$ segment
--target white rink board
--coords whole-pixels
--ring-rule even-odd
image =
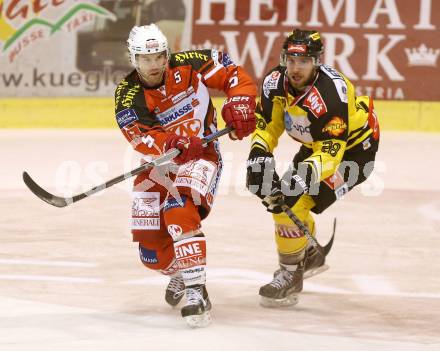
[[[68,188],[76,193],[120,174],[137,165],[119,131],[101,131],[1,130],[0,207],[0,351],[31,350],[171,350],[295,350],[436,350],[440,350],[440,257],[440,187],[437,173],[440,169],[434,157],[440,146],[440,134],[383,133],[379,154],[375,186],[358,188],[317,218],[318,238],[324,244],[329,238],[333,216],[339,219],[334,247],[328,258],[329,271],[307,280],[298,305],[287,310],[265,309],[259,306],[258,287],[269,281],[276,264],[271,218],[259,203],[244,190],[244,166],[249,142],[237,144],[223,138],[222,145],[226,166],[216,203],[210,216],[204,223],[208,252],[208,287],[213,305],[213,324],[206,329],[189,330],[180,316],[179,309],[169,309],[163,298],[166,279],[144,268],[138,259],[136,244],[132,243],[128,227],[130,210],[130,181],[63,209],[50,207],[27,190],[21,180],[21,171],[26,170],[39,183],[56,194]],[[283,137],[278,155],[278,164],[282,169],[298,146]]]

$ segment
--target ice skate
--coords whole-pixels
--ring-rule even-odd
[[[265,285],[260,288],[259,293],[261,297],[260,304],[264,307],[283,307],[292,306],[298,303],[298,293],[302,291],[303,286],[304,260],[297,265],[296,271],[289,271],[283,267],[275,272],[273,280],[268,284]]]
[[[323,272],[329,269],[329,266],[325,262],[325,257],[320,254],[317,249],[311,246],[307,250],[305,257],[304,274],[303,279],[306,279]]]
[[[186,288],[186,292],[187,302],[185,306],[181,309],[181,314],[182,316],[190,327],[195,328],[205,327],[211,323],[211,317],[210,315],[211,305],[205,285],[194,285]]]
[[[170,281],[166,289],[165,295],[165,299],[168,304],[172,306],[177,306],[183,297],[185,293],[185,287],[183,279],[180,273],[177,274],[177,275],[170,277]]]

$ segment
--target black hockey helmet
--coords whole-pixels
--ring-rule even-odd
[[[319,58],[323,51],[323,44],[321,40],[320,33],[317,31],[313,31],[296,29],[289,33],[284,42],[281,54],[281,63],[285,65],[286,55],[301,56],[314,57],[316,60],[316,64],[319,64]]]

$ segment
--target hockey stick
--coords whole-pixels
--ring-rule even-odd
[[[179,154],[181,150],[175,149],[170,149],[169,151],[150,162],[147,162],[129,172],[125,173],[102,184],[94,187],[87,191],[71,197],[59,197],[48,192],[39,186],[30,176],[27,172],[23,172],[23,179],[28,188],[38,197],[49,204],[56,207],[65,207],[112,186],[136,175],[146,170],[163,164],[171,160]],[[232,131],[232,127],[227,127],[203,138],[203,144],[204,146],[222,136]]]
[[[286,204],[280,204],[283,211],[295,224],[302,231],[309,242],[313,247],[317,249],[321,256],[325,257],[330,250],[333,244],[336,228],[336,218],[334,219],[332,236],[329,241],[324,247],[320,245],[316,238],[311,234],[307,227],[293,212]]]

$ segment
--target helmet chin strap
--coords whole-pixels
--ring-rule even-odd
[[[310,85],[314,83],[315,80],[318,73],[318,67],[320,66],[315,65],[315,67],[313,73],[310,77],[310,78],[306,84],[306,85]]]

